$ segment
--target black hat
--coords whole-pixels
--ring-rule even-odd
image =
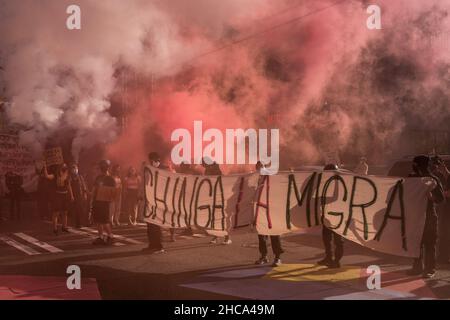
[[[430,159],[428,156],[424,155],[420,155],[415,157],[414,156],[413,163],[415,163],[419,168],[423,169],[427,169],[429,165]]]
[[[160,161],[160,157],[158,153],[154,152],[150,152],[148,156],[149,160],[152,161]]]
[[[335,164],[330,164],[332,163],[328,164],[324,167],[324,169],[322,170],[327,171],[339,170],[338,166]]]

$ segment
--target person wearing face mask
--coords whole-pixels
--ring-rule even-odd
[[[84,210],[87,199],[87,189],[85,181],[83,177],[79,173],[78,165],[74,163],[71,165],[70,172],[70,182],[73,194],[74,200],[70,203],[69,210],[70,214],[73,218],[75,223],[76,228],[82,228],[83,216]]]
[[[419,258],[415,259],[412,268],[408,273],[410,275],[417,275],[421,274],[425,278],[431,278],[435,276],[436,256],[436,249],[438,226],[438,219],[436,211],[435,204],[444,201],[444,194],[442,186],[438,178],[431,173],[429,168],[430,162],[430,157],[423,155],[414,157],[412,166],[413,172],[409,177],[429,177],[433,179],[435,183],[435,186],[428,196],[427,208],[425,214],[426,216],[422,239],[421,249]]]
[[[121,175],[121,169],[120,165],[117,164],[113,166],[111,174],[115,181],[117,192],[116,198],[115,199],[111,204],[111,215],[110,219],[114,227],[115,226],[120,226],[120,216],[122,208],[122,196],[123,186]]]
[[[141,251],[147,253],[156,254],[165,253],[165,249],[163,248],[162,239],[162,231],[160,226],[152,223],[147,222],[147,226],[148,246]],[[161,169],[168,169],[168,167],[161,164],[160,156],[155,152],[151,152],[148,156],[150,166]]]
[[[281,261],[281,255],[284,251],[281,244],[281,240],[279,235],[275,235],[267,236],[269,235],[258,234],[258,245],[260,257],[254,264],[259,265],[267,264],[269,261],[267,255],[268,251],[267,246],[267,242],[270,237],[272,249],[274,256],[274,260],[272,266],[275,267],[281,266],[282,262]],[[260,178],[259,182],[262,182],[262,177],[268,173],[264,165],[261,161],[258,161],[256,165],[256,169],[260,174]],[[262,186],[262,183],[258,183],[259,186]]]
[[[222,172],[219,165],[211,159],[205,156],[202,160],[202,165],[205,171],[204,170],[204,175],[210,176],[214,175],[217,176],[222,175]],[[230,237],[228,233],[227,236],[226,234],[222,243],[224,245],[228,245],[232,243],[232,241]],[[217,236],[213,236],[213,237],[210,242],[212,244],[216,244],[219,242],[219,238]]]
[[[141,179],[134,167],[130,167],[127,175],[125,178],[124,185],[125,209],[128,216],[129,225],[132,226],[136,225],[137,221],[139,189],[141,185]]]
[[[44,176],[51,181],[51,198],[50,196],[52,215],[53,231],[55,235],[58,235],[58,217],[61,217],[62,223],[62,232],[69,232],[67,228],[68,219],[67,215],[69,207],[69,202],[74,201],[74,197],[72,191],[71,182],[68,168],[66,164],[62,164],[57,167],[55,174],[49,174],[46,165],[44,165]]]

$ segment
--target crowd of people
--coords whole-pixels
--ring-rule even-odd
[[[102,160],[98,165],[98,174],[94,180],[92,188],[88,187],[84,177],[79,172],[77,164],[53,166],[49,168],[45,165],[38,171],[39,179],[37,197],[37,207],[42,219],[51,219],[53,231],[56,237],[60,232],[68,232],[68,216],[72,217],[74,228],[95,224],[99,236],[93,241],[93,245],[110,245],[114,243],[113,227],[119,226],[124,222],[130,226],[134,226],[139,222],[143,222],[143,181],[137,169],[131,166],[124,176],[119,164],[112,165],[109,160]],[[410,177],[431,177],[435,182],[435,188],[429,193],[420,257],[415,260],[409,273],[413,275],[421,274],[426,278],[434,277],[437,263],[447,263],[450,255],[450,217],[448,204],[450,195],[450,171],[443,160],[437,156],[432,157],[421,155],[413,159]],[[322,231],[322,238],[325,254],[318,264],[332,268],[341,268],[340,262],[344,254],[344,238],[323,224]],[[218,164],[207,158],[202,161],[203,173],[190,164],[183,163],[175,169],[164,164],[157,152],[151,152],[148,156],[149,166],[185,174],[223,175]],[[10,172],[4,177],[10,200],[10,219],[21,219],[22,178],[18,175]],[[254,263],[259,265],[269,263],[267,244],[269,237],[274,257],[273,266],[280,266],[283,250],[280,236],[270,236],[258,234],[260,258]],[[164,253],[162,229],[159,225],[147,222],[148,245],[142,252],[154,254]],[[368,166],[365,158],[361,158],[360,162],[353,172],[362,175],[368,174]],[[230,235],[226,235],[222,241],[215,236],[209,241],[214,244],[221,243],[227,245],[232,243]],[[340,169],[337,164],[331,163],[323,167],[323,171],[336,171]],[[263,174],[267,168],[259,161],[256,165],[256,170]],[[175,229],[170,229],[171,241],[175,241]],[[189,228],[183,232],[191,235],[193,230]]]

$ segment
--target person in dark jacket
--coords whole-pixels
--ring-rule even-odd
[[[21,220],[21,199],[24,192],[22,187],[23,183],[23,177],[12,172],[7,172],[5,176],[5,184],[7,189],[8,189],[10,201],[10,216],[12,220]]]
[[[148,253],[155,254],[166,253],[162,243],[162,231],[159,225],[147,222],[147,228],[148,246],[141,251]],[[150,165],[156,168],[165,169],[169,169],[161,163],[160,156],[155,152],[151,152],[148,156],[150,163]]]
[[[85,206],[87,201],[87,195],[88,193],[85,181],[82,175],[79,174],[78,164],[71,164],[70,174],[71,184],[74,201],[70,203],[69,210],[70,214],[74,219],[76,228],[81,228],[83,223],[85,210]]]
[[[412,268],[407,274],[416,275],[422,274],[423,278],[431,278],[435,276],[436,258],[436,249],[438,226],[438,219],[436,211],[435,204],[444,201],[444,196],[443,189],[439,179],[432,174],[429,167],[430,163],[430,157],[423,155],[414,157],[412,168],[414,172],[408,176],[413,177],[429,177],[433,179],[435,183],[435,186],[429,194],[427,203],[425,223],[422,239],[421,250],[419,258],[415,259]]]
[[[322,240],[324,245],[325,253],[325,257],[316,264],[326,266],[330,268],[340,268],[340,261],[342,258],[344,253],[343,242],[343,237],[330,229],[324,225],[322,227]],[[336,164],[327,164],[323,170],[326,171],[335,171],[340,170]],[[331,248],[334,243],[334,250]],[[334,252],[334,257],[332,256]]]

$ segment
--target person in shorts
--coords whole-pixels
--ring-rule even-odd
[[[97,225],[98,233],[98,238],[94,240],[93,244],[98,245],[112,245],[113,239],[112,228],[110,218],[110,207],[115,198],[115,196],[108,197],[102,196],[104,190],[109,187],[115,189],[116,185],[114,178],[110,175],[110,168],[111,164],[109,160],[103,160],[99,163],[100,173],[96,178],[94,184],[92,203],[91,209],[93,222]],[[104,238],[104,233],[106,233],[106,238]]]

